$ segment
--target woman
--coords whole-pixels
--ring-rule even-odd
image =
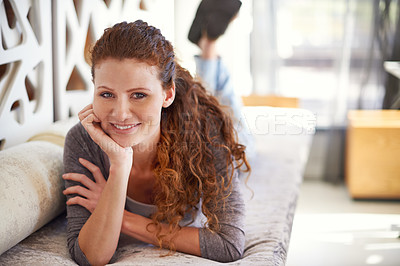
[[[115,259],[114,255],[121,233],[154,245],[219,261],[232,261],[242,257],[244,246],[244,233],[243,229],[244,207],[239,191],[236,173],[240,168],[250,169],[245,156],[245,147],[237,143],[231,120],[222,110],[216,98],[207,94],[201,84],[194,81],[190,74],[176,63],[172,45],[161,34],[159,30],[139,20],[132,23],[119,23],[106,30],[93,48],[91,57],[94,88],[93,104],[86,107],[79,113],[80,123],[72,128],[66,138],[64,154],[65,179],[67,200],[68,246],[72,258],[80,264],[106,264]]]

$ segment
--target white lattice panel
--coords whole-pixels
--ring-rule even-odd
[[[134,0],[127,1],[119,0],[111,0],[107,1],[95,0],[83,0],[79,1],[67,0],[57,0],[53,2],[53,18],[54,22],[53,30],[54,40],[53,44],[54,54],[54,78],[55,112],[56,120],[63,119],[76,114],[86,105],[92,101],[93,91],[89,64],[85,54],[88,49],[101,35],[105,28],[122,21],[133,21],[137,19],[142,19],[160,28],[164,34],[169,38],[173,38],[174,12],[173,0],[154,0],[142,1],[146,7],[148,11],[139,10],[140,0]]]
[[[0,149],[9,147],[25,141],[30,137],[42,130],[45,126],[50,125],[53,121],[52,63],[51,14],[51,0],[0,0],[0,117]]]

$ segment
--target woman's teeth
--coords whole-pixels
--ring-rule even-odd
[[[135,125],[122,126],[115,124],[113,124],[115,127],[122,130],[129,129],[135,126]]]

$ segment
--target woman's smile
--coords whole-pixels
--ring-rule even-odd
[[[141,123],[124,124],[110,123],[113,127],[114,130],[118,133],[126,134],[130,134],[136,131],[137,129],[141,124]]]

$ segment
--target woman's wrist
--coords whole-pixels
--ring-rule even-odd
[[[129,168],[129,170],[132,166],[132,162],[133,162],[132,158],[128,158],[120,157],[118,158],[110,159],[110,166],[114,166],[118,167]]]
[[[126,177],[127,181],[129,179],[129,175],[132,167],[132,161],[120,161],[112,162],[111,160],[110,165],[110,176],[122,176]]]
[[[121,233],[128,234],[129,222],[128,216],[129,217],[131,213],[126,210],[124,210],[122,222],[121,227]]]
[[[119,148],[121,149],[115,152],[109,152],[111,151],[106,152],[110,160],[110,165],[112,166],[114,165],[118,167],[122,167],[124,168],[126,167],[130,169],[132,167],[133,157],[133,151],[131,147],[127,148]]]
[[[139,240],[150,244],[157,245],[158,243],[155,237],[155,230],[156,230],[155,226],[150,223],[152,223],[151,219],[125,210],[124,211],[121,227],[121,233],[128,235]]]

